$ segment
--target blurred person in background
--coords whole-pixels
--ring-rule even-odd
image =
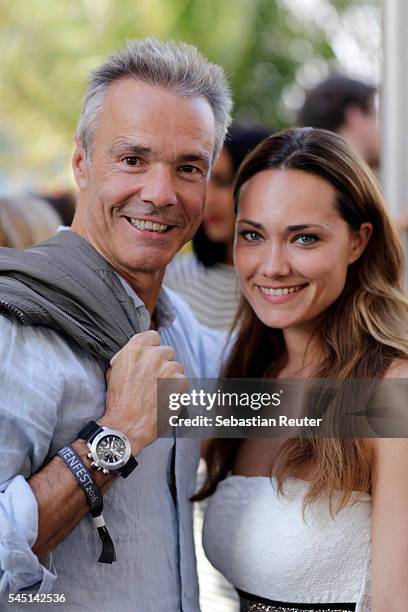
[[[269,135],[272,131],[260,126],[246,127],[236,127],[230,129],[220,155],[212,171],[208,186],[203,221],[192,241],[193,252],[182,253],[168,266],[165,278],[165,284],[177,292],[187,301],[200,323],[212,328],[225,329],[230,327],[238,305],[240,295],[232,260],[235,220],[233,197],[233,186],[235,175],[246,154]]]
[[[45,240],[53,235],[61,224],[61,220],[57,214],[48,203],[38,198],[26,195],[6,197],[0,198],[0,246],[10,247],[19,249],[30,247]]]
[[[328,130],[339,134],[348,141],[362,158],[376,174],[378,174],[381,155],[381,140],[379,120],[376,99],[378,94],[376,86],[338,74],[333,74],[308,92],[298,116],[298,126],[311,127]],[[400,234],[408,229],[408,212],[404,212],[393,218],[397,228]]]
[[[62,191],[44,194],[42,193],[40,197],[49,203],[52,208],[57,212],[61,219],[64,226],[70,226],[74,216],[76,201],[76,197],[72,191]]]
[[[376,102],[377,88],[370,84],[338,74],[333,74],[308,92],[298,117],[298,126],[311,127],[337,132],[346,139],[373,170],[377,171],[379,166],[381,145],[379,120]]]

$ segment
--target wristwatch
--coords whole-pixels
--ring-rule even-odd
[[[87,456],[92,460],[91,466],[103,472],[105,474],[112,472],[116,473],[125,478],[137,467],[138,463],[135,458],[131,453],[131,448],[129,440],[124,434],[120,432],[101,425],[93,421],[89,421],[78,433],[78,438],[86,441],[90,451]]]

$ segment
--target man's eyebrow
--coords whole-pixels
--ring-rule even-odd
[[[152,149],[138,144],[125,141],[121,141],[112,145],[111,150],[112,153],[116,153],[121,151],[128,152],[132,153],[136,155],[148,155],[152,153]],[[196,152],[188,153],[180,155],[177,159],[178,163],[193,162],[201,162],[208,166],[210,165],[211,161],[211,155],[203,152],[198,151]]]
[[[150,154],[152,150],[148,147],[124,141],[122,141],[112,145],[111,150],[114,154],[115,153],[122,150],[127,152],[129,151],[137,155],[146,155]]]
[[[185,154],[179,156],[178,159],[179,162],[202,162],[208,166],[210,164],[211,158],[212,157],[207,154],[198,152],[197,153],[193,153]]]

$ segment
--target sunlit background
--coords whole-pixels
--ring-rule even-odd
[[[112,51],[124,45],[128,38],[150,35],[180,39],[196,44],[211,60],[224,65],[230,78],[235,99],[235,117],[241,122],[260,122],[274,129],[292,124],[303,99],[304,89],[314,85],[334,69],[378,84],[382,69],[380,4],[375,0],[140,0],[29,0],[3,0],[0,4],[1,43],[0,150],[0,191],[68,188],[72,183],[69,160],[72,148],[72,138],[81,105],[81,100],[88,73]]]

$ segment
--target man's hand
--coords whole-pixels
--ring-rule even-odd
[[[107,375],[108,385],[106,401],[106,414],[97,422],[122,432],[129,437],[133,454],[137,454],[143,448],[157,438],[157,378],[173,378],[178,380],[182,391],[188,388],[188,381],[184,375],[182,366],[174,360],[174,351],[169,347],[160,345],[160,335],[154,331],[146,331],[135,336],[111,360],[111,368]],[[44,557],[61,542],[89,510],[85,496],[75,479],[57,455],[46,466],[31,477],[29,481],[37,500],[39,511],[38,537],[33,549],[40,559]],[[92,475],[100,488],[105,491],[117,477],[111,474],[105,475],[98,471],[93,471]],[[84,440],[76,440],[72,444],[86,465],[88,449]]]
[[[158,332],[151,330],[135,335],[111,360],[111,368],[106,375],[108,384],[105,415],[97,421],[102,425],[121,431],[129,438],[134,455],[157,438],[157,379],[162,378],[172,378],[179,379],[181,387],[187,390],[188,384],[182,365],[174,360],[175,355],[173,348],[166,346],[160,346],[160,336]]]

